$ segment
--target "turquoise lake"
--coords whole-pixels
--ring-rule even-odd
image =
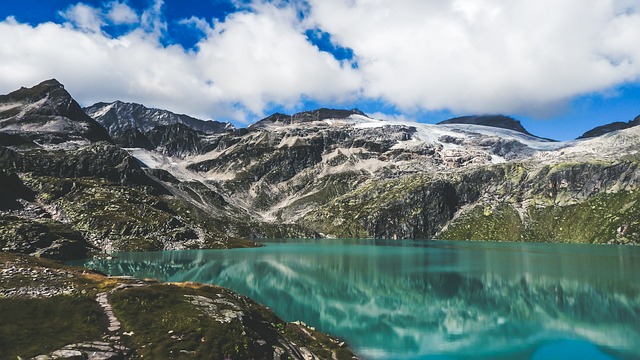
[[[112,275],[127,275],[173,282],[191,281],[224,286],[266,305],[287,321],[300,320],[320,330],[345,339],[354,351],[367,359],[640,359],[640,247],[527,243],[503,243],[481,242],[338,240],[280,240],[264,241],[265,247],[249,249],[171,251],[139,253],[117,253],[113,259],[88,260],[83,264]]]

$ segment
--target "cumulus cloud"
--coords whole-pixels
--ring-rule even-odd
[[[220,96],[227,101],[233,101],[238,99],[254,113],[259,113],[270,103],[292,106],[303,97],[310,97],[322,101],[336,101],[354,96],[360,85],[359,75],[347,64],[339,62],[330,53],[322,52],[308,42],[298,23],[297,12],[292,8],[280,8],[266,4],[251,12],[232,13],[223,23],[219,22],[209,29],[206,37],[198,45],[199,50],[195,59],[197,66],[220,91]]]
[[[64,11],[59,12],[61,16],[68,21],[68,23],[83,31],[96,32],[100,31],[101,27],[105,25],[102,19],[101,11],[98,9],[82,3],[80,3],[71,6]]]
[[[218,20],[194,17],[178,21],[179,26],[191,26],[201,37],[195,47],[186,49],[179,45],[166,45],[169,27],[161,0],[154,0],[149,8],[133,10],[126,1],[115,0],[98,7],[77,3],[60,12],[66,23],[21,24],[11,17],[0,23],[0,93],[54,77],[62,81],[83,104],[120,99],[208,118],[231,117],[240,120],[253,120],[274,105],[294,109],[304,101],[352,106],[372,100],[409,113],[445,109],[457,113],[542,113],[550,111],[578,95],[607,90],[624,83],[640,79],[640,4],[635,0],[565,0],[561,2],[553,0],[412,0],[384,1],[375,0],[237,1],[238,11]],[[352,50],[354,59],[338,60],[328,52],[321,51],[306,35],[310,30],[328,33],[335,46]],[[104,31],[113,26],[123,26],[125,34],[110,35]]]
[[[162,1],[157,1],[139,16],[140,25],[124,35],[114,38],[100,30],[110,18],[107,12],[81,4],[72,6],[64,12],[68,24],[45,23],[34,27],[8,19],[0,24],[0,37],[6,40],[0,44],[0,91],[5,92],[55,76],[86,106],[94,102],[120,99],[208,118],[231,117],[240,121],[255,120],[255,116],[262,116],[266,107],[272,104],[293,107],[306,97],[323,101],[340,101],[353,98],[359,87],[360,81],[355,71],[307,42],[293,8],[259,3],[250,10],[233,14],[223,21],[212,23],[196,18],[186,21],[197,25],[204,34],[195,51],[187,51],[179,45],[162,45],[161,41],[168,25],[162,21]]]
[[[105,15],[113,24],[118,25],[127,25],[134,24],[139,22],[139,18],[136,12],[130,7],[125,3],[117,1],[112,2],[107,4],[107,11]]]
[[[366,96],[383,99],[403,109],[449,109],[459,112],[493,112],[538,111],[581,94],[603,90],[626,81],[636,81],[640,75],[640,55],[636,44],[640,34],[639,7],[637,1],[621,0],[595,0],[588,3],[578,0],[515,1],[511,0],[402,0],[390,2],[367,0],[310,0],[311,10],[308,20],[331,35],[340,45],[354,49],[363,79],[363,91]]]

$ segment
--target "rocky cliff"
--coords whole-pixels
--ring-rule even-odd
[[[183,114],[176,114],[165,110],[149,108],[139,104],[116,101],[112,103],[97,103],[84,109],[85,112],[103,126],[118,145],[125,147],[134,148],[156,149],[166,154],[181,156],[197,153],[206,145],[205,135],[212,135],[224,133],[235,130],[232,124],[224,122],[200,120]]]
[[[502,115],[480,115],[478,116],[468,116],[453,118],[439,122],[439,124],[464,124],[479,125],[499,128],[513,130],[524,134],[531,135],[522,125],[519,121],[511,117]]]

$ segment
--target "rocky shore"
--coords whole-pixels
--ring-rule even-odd
[[[267,308],[257,304],[248,298],[219,287],[194,284],[164,284],[125,277],[109,277],[84,268],[68,266],[55,261],[2,252],[0,256],[0,311],[3,315],[3,321],[0,325],[0,359],[72,359],[111,360],[151,358],[182,359],[352,359],[356,358],[341,340],[327,336],[300,322],[288,323],[278,318]]]

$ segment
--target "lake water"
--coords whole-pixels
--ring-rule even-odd
[[[270,307],[282,318],[289,321],[300,320],[320,330],[344,338],[358,354],[369,359],[640,359],[640,248],[617,246],[428,241],[317,240],[282,240],[265,242],[266,247],[250,249],[119,253],[112,260],[88,260],[85,265],[113,275],[126,275],[175,282],[189,281],[221,285],[234,290]]]

